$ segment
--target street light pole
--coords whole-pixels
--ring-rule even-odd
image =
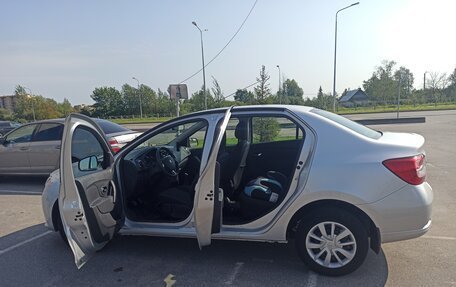
[[[34,100],[31,89],[27,88],[28,87],[23,87],[24,89],[25,91],[25,89],[28,90],[31,98],[32,107],[33,121],[36,121],[35,113]]]
[[[402,82],[402,73],[399,73],[399,80],[398,89],[397,106],[397,119],[399,119],[399,115],[400,101],[400,97]]]
[[[280,67],[281,66],[277,65],[278,70],[279,74],[278,73],[279,77],[279,87],[278,91],[279,99],[279,103],[282,104],[282,100],[281,87],[281,72]]]
[[[428,71],[424,72],[424,76],[423,87],[423,91],[425,91],[426,87],[426,73],[429,73],[427,72]]]
[[[204,101],[205,108],[207,111],[207,100],[206,87],[205,68],[204,52],[203,37],[203,29],[202,31],[194,20],[192,23],[200,32],[201,46],[201,47],[203,72],[203,83]],[[207,31],[207,29],[204,29],[204,31]]]
[[[333,112],[335,112],[336,108],[336,65],[337,45],[337,17],[339,12],[343,10],[347,9],[351,7],[359,4],[359,2],[356,2],[339,10],[336,12],[335,21],[335,39],[334,58],[334,66],[333,85]]]
[[[137,81],[137,91],[139,96],[140,108],[140,118],[143,118],[142,103],[142,99],[140,91],[140,85],[139,81],[136,77],[132,77],[132,79]]]

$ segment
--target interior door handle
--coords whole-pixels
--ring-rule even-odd
[[[100,191],[100,195],[102,196],[106,196],[108,192],[108,187],[106,186],[102,186],[104,187],[101,187]]]

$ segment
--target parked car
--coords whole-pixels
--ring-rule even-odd
[[[14,129],[21,126],[20,124],[15,122],[9,121],[0,121],[0,137],[3,137],[5,134]]]
[[[297,252],[310,269],[325,275],[342,275],[352,272],[363,263],[369,248],[379,254],[381,243],[415,238],[425,234],[431,226],[432,189],[426,181],[424,138],[418,134],[378,132],[334,114],[310,107],[273,105],[265,105],[215,109],[182,116],[162,124],[146,132],[114,155],[96,122],[82,115],[74,114],[66,118],[61,153],[61,169],[52,173],[46,183],[41,199],[47,227],[61,233],[73,251],[76,265],[79,269],[95,251],[101,249],[116,234],[196,238],[200,247],[210,245],[213,239],[276,242],[295,241]]]
[[[59,168],[59,162],[61,142],[64,126],[64,119],[54,119],[52,120],[44,120],[26,124],[8,133],[2,138],[0,138],[0,174],[25,174],[48,175],[54,170]],[[122,147],[141,134],[106,120],[98,119],[93,119],[101,128],[108,141],[113,152],[117,152]]]

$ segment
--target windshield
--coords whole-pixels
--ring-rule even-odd
[[[318,109],[312,109],[311,112],[312,112],[326,118],[343,126],[362,135],[363,135],[372,139],[379,139],[382,135],[382,133],[369,128],[346,118],[330,112]]]
[[[97,123],[106,135],[107,134],[119,133],[121,132],[126,133],[131,132],[131,130],[112,122],[105,120],[101,120],[99,119],[95,121],[97,122]]]

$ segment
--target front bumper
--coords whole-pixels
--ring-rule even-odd
[[[432,211],[433,193],[431,186],[426,182],[418,186],[408,185],[378,201],[363,206],[371,217],[376,225],[380,230],[382,243],[411,239],[421,236],[429,230],[432,224],[431,215]]]

